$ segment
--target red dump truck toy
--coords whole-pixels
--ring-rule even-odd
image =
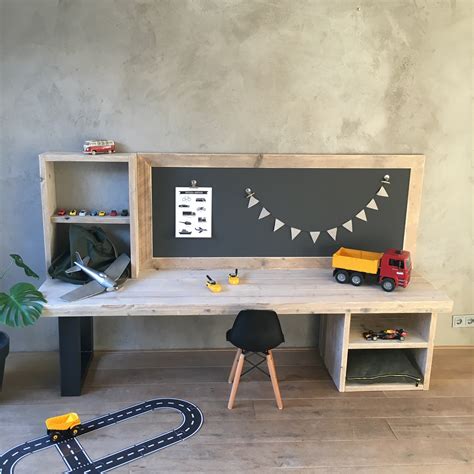
[[[408,286],[411,274],[411,267],[410,252],[403,250],[390,249],[383,253],[363,251],[341,247],[332,257],[333,275],[338,283],[343,283],[350,282],[355,286],[360,286],[364,281],[368,275],[376,275],[377,281],[385,291],[390,292],[399,286],[404,288]]]

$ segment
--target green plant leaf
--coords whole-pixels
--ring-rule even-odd
[[[43,309],[43,306],[46,301],[43,294],[35,288],[31,283],[18,283],[11,287],[9,294],[5,293],[0,293],[0,322],[11,327],[20,327],[34,324],[41,314]]]
[[[32,277],[38,279],[39,277],[23,260],[23,259],[20,255],[16,254],[10,254],[10,256],[18,267],[22,268],[27,276]]]

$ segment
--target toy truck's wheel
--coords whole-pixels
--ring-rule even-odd
[[[92,155],[95,155],[96,154],[96,150],[93,150],[92,153]]]
[[[404,341],[405,339],[405,337],[404,336],[400,336],[399,339],[400,341]]]
[[[396,287],[395,282],[393,279],[389,278],[385,278],[382,282],[382,287],[384,291],[389,292],[393,291],[395,288]]]
[[[52,442],[57,442],[61,441],[62,437],[60,433],[56,432],[51,434],[50,438]]]
[[[362,274],[358,272],[353,272],[350,277],[351,284],[355,286],[359,286],[363,284],[364,278]]]
[[[336,281],[342,284],[347,282],[349,278],[348,272],[344,270],[337,270],[335,274],[335,277]]]
[[[75,427],[71,429],[71,433],[74,437],[78,435],[79,433],[79,428],[77,427]]]

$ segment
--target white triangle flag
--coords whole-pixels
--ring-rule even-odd
[[[312,240],[314,244],[318,240],[320,233],[319,231],[312,231],[314,232],[309,232]]]
[[[275,219],[274,228],[274,232],[278,230],[285,225],[283,222],[276,218]]]
[[[270,215],[270,212],[263,207],[258,218],[259,220],[264,218]]]
[[[352,220],[350,220],[346,222],[343,225],[343,227],[347,229],[348,231],[353,232],[353,229]]]
[[[335,228],[327,230],[327,232],[332,238],[332,239],[336,241],[337,233],[337,227],[335,227]]]
[[[250,196],[249,199],[248,208],[250,208],[257,204],[258,202],[259,204],[259,200],[254,197],[255,196]]]
[[[361,210],[355,217],[359,219],[367,222],[367,219],[366,215],[365,210]]]
[[[366,207],[370,209],[377,210],[378,210],[378,207],[374,199],[372,199],[367,205]]]
[[[386,197],[388,197],[389,196],[385,188],[383,187],[385,186],[381,186],[378,192],[377,191],[377,196]]]
[[[300,234],[301,230],[296,228],[291,227],[291,239],[293,240]]]

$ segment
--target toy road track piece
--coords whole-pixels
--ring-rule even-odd
[[[0,474],[14,474],[15,465],[23,458],[42,450],[55,447],[62,458],[67,467],[67,473],[81,474],[100,473],[109,471],[129,463],[139,460],[143,457],[183,441],[197,433],[203,424],[203,415],[199,408],[188,401],[171,398],[159,398],[139,403],[132,406],[83,423],[77,437],[73,437],[57,442],[52,442],[49,435],[26,442],[11,449],[0,456]],[[180,412],[182,416],[182,421],[180,425],[169,431],[161,433],[150,439],[130,446],[112,454],[108,454],[93,461],[79,442],[78,438],[84,434],[124,422],[131,418],[160,409],[174,410]],[[65,427],[72,423],[73,418],[68,421],[68,416],[75,415],[80,422],[79,417],[74,412],[47,420],[47,426]],[[40,457],[38,459],[37,472],[50,472],[47,466],[41,465]]]

